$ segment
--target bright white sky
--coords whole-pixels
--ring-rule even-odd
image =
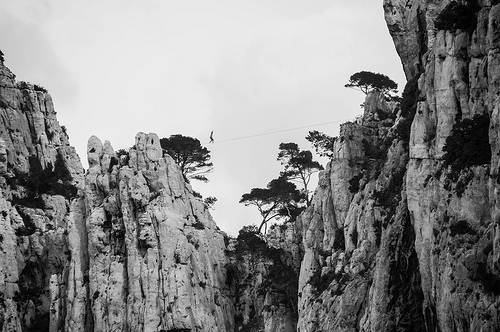
[[[386,74],[398,83],[401,91],[405,81],[400,62],[385,24],[381,0],[342,1],[338,0],[111,0],[36,0],[1,0],[0,5],[0,48],[5,55],[5,64],[22,80],[44,86],[52,95],[60,124],[67,127],[71,142],[86,168],[86,143],[91,134],[110,141],[115,150],[132,146],[137,132],[156,132],[160,137],[181,134],[198,138],[210,149],[215,168],[208,184],[193,182],[193,188],[206,196],[216,196],[218,201],[212,215],[221,229],[235,236],[243,225],[259,223],[260,217],[256,209],[238,203],[240,196],[255,187],[263,187],[280,173],[281,167],[276,159],[280,142],[297,142],[303,150],[312,148],[304,138],[310,130],[316,129],[333,136],[338,134],[339,123],[317,126],[243,139],[238,138],[318,124],[353,119],[362,112],[363,93],[343,87],[353,73],[364,70]],[[216,143],[207,145],[212,129]]]

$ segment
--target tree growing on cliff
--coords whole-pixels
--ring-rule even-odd
[[[305,199],[305,195],[296,188],[295,184],[288,181],[286,177],[280,176],[279,178],[271,180],[268,184],[266,188],[254,188],[248,193],[243,194],[239,202],[243,203],[247,206],[252,205],[256,206],[262,217],[262,220],[257,232],[261,232],[263,226],[267,224],[271,220],[275,218],[287,218],[290,220],[295,218],[303,209],[300,203]]]
[[[350,77],[349,82],[345,87],[357,89],[361,91],[366,94],[372,91],[379,91],[383,93],[388,96],[392,93],[397,93],[397,83],[392,80],[387,76],[382,74],[366,71],[362,71],[354,74]]]
[[[298,183],[303,186],[303,193],[305,197],[307,206],[309,206],[311,202],[310,193],[308,189],[308,185],[312,175],[320,170],[323,170],[323,166],[316,161],[313,160],[311,151],[305,150],[301,151],[297,144],[292,142],[287,143],[281,143],[279,146],[279,151],[277,160],[284,166],[284,171],[281,172],[280,177],[284,177],[289,180]]]
[[[304,137],[312,144],[316,152],[316,153],[322,157],[326,157],[331,158],[333,155],[333,151],[334,143],[336,138],[327,135],[318,131],[314,130],[309,132],[308,136]]]
[[[189,183],[191,179],[207,182],[209,181],[205,175],[213,170],[213,165],[210,161],[210,151],[205,147],[203,147],[198,139],[178,134],[174,134],[167,138],[160,139],[160,144],[163,150],[174,159],[174,160],[180,167],[185,181]]]

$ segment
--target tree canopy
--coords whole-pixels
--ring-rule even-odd
[[[387,95],[390,95],[390,93],[397,93],[397,83],[392,80],[387,76],[382,74],[366,71],[362,71],[354,74],[350,77],[349,82],[345,87],[354,88],[359,90],[366,94],[370,92],[375,90],[380,91]]]
[[[304,194],[299,191],[294,184],[288,181],[286,177],[280,176],[279,178],[271,180],[268,184],[266,188],[255,188],[251,189],[250,193],[243,194],[239,202],[245,204],[246,206],[253,205],[257,207],[262,217],[262,220],[257,232],[261,232],[263,226],[268,222],[274,218],[288,217],[290,219],[294,219],[303,209],[299,203],[305,199]]]
[[[300,183],[303,187],[304,194],[306,199],[307,206],[309,206],[311,202],[309,195],[308,185],[313,174],[323,169],[323,166],[316,161],[313,160],[311,151],[307,150],[301,151],[297,144],[292,142],[287,143],[281,143],[279,146],[279,151],[277,160],[284,166],[284,171],[281,172],[281,176],[291,181]]]
[[[210,161],[210,151],[205,147],[203,147],[198,139],[178,134],[174,134],[167,138],[160,139],[160,144],[167,154],[169,154],[180,167],[185,181],[189,183],[191,179],[199,180],[205,182],[209,182],[205,175],[213,170],[213,165]]]
[[[314,130],[309,132],[308,136],[305,137],[312,145],[315,149],[316,153],[322,157],[326,157],[331,158],[333,157],[333,151],[334,143],[336,138],[327,135],[318,131]]]

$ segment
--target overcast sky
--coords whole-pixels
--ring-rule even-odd
[[[208,184],[193,182],[193,188],[206,196],[216,196],[218,201],[212,214],[220,228],[235,236],[243,225],[259,223],[260,217],[256,209],[238,203],[240,196],[255,187],[263,187],[280,173],[281,167],[276,159],[280,142],[297,142],[303,150],[312,148],[304,138],[310,130],[319,130],[333,136],[338,134],[339,121],[353,119],[362,112],[363,93],[343,87],[353,73],[364,70],[387,74],[403,88],[405,82],[401,65],[384,21],[382,0],[341,1],[337,0],[142,0],[64,0],[1,0],[0,5],[0,48],[5,55],[5,64],[22,80],[44,86],[52,95],[60,124],[67,127],[70,140],[86,167],[86,144],[91,134],[110,141],[115,150],[132,147],[137,132],[156,132],[160,137],[181,134],[198,138],[210,149],[215,168]],[[216,144],[206,144],[213,129]],[[277,131],[281,133],[259,135]]]

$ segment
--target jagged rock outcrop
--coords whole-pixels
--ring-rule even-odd
[[[74,220],[69,217],[82,201],[78,194],[84,187],[83,172],[79,159],[69,142],[63,128],[58,124],[50,95],[46,94],[43,88],[22,82],[16,82],[15,77],[6,67],[0,65],[0,165],[0,181],[1,185],[0,204],[2,211],[0,218],[0,326],[2,331],[41,330],[49,327],[54,331],[64,326],[66,305],[62,305],[70,287],[67,278],[71,262],[72,252],[68,234],[73,232]]]
[[[305,253],[299,281],[299,331],[333,330],[338,331],[499,331],[500,281],[499,257],[500,235],[498,206],[499,148],[499,63],[498,26],[500,7],[497,1],[403,1],[385,0],[384,5],[387,22],[408,79],[394,122],[374,118],[379,111],[390,111],[392,107],[373,95],[368,95],[363,118],[355,123],[344,124],[334,147],[334,158],[321,176],[312,206],[300,217]]]
[[[167,154],[164,158],[157,135],[139,133],[133,148],[119,160],[108,141],[103,144],[95,137],[91,137],[88,144],[89,168],[86,174],[85,198],[87,203],[86,224],[88,236],[89,269],[88,276],[95,330],[166,331],[229,331],[233,330],[232,321],[225,317],[232,317],[233,307],[227,291],[225,271],[224,236],[217,228],[203,202],[193,196],[190,188],[184,181],[179,168]]]
[[[85,173],[63,127],[58,124],[50,96],[41,86],[15,81],[15,76],[0,62],[0,331],[252,331],[477,331],[500,331],[500,60],[500,2],[490,0],[470,1],[384,0],[385,17],[408,80],[401,102],[397,102],[376,91],[368,94],[362,118],[343,124],[333,147],[333,158],[321,175],[311,206],[293,222],[274,228],[265,238],[247,232],[232,247],[216,226],[203,202],[193,196],[178,167],[161,151],[157,135],[138,133],[135,145],[126,153],[114,151],[110,143],[91,136],[88,146],[89,169]]]
[[[395,121],[398,110],[394,102],[387,102],[383,94],[373,92],[366,97],[364,116],[356,121],[342,125],[340,136],[335,141],[333,159],[322,174],[311,206],[301,216],[305,254],[302,263],[299,284],[299,331],[321,331],[325,330],[346,331],[388,331],[407,328],[412,325],[416,330],[423,325],[423,314],[415,309],[421,306],[422,296],[419,287],[419,271],[413,244],[414,235],[406,205],[404,182],[408,151],[401,133],[406,122],[402,115]]]
[[[85,175],[78,156],[70,145],[64,128],[58,124],[50,95],[40,86],[15,81],[15,76],[1,63],[0,68],[0,249],[0,331],[233,331],[233,297],[226,282],[225,235],[217,228],[204,203],[193,196],[190,186],[185,183],[180,170],[169,156],[164,156],[157,135],[138,133],[135,146],[125,154],[116,155],[109,142],[102,143],[96,136],[89,139],[88,150],[89,168]]]

